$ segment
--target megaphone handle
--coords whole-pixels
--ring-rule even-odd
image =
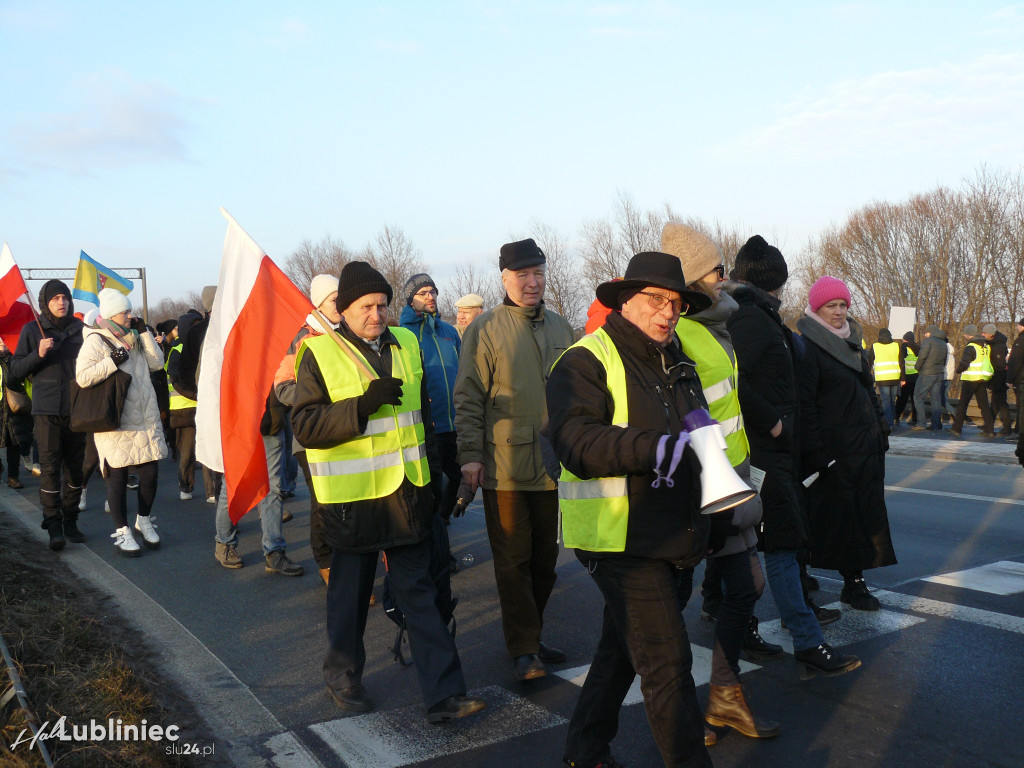
[[[680,462],[685,447],[689,441],[689,433],[683,429],[680,433],[676,442],[671,461],[667,474],[670,478],[674,474]]]

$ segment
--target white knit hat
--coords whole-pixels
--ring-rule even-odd
[[[326,274],[318,274],[312,278],[310,289],[310,300],[317,309],[332,294],[337,293],[338,289],[338,277]]]
[[[682,265],[687,285],[697,282],[723,264],[723,257],[719,246],[704,234],[685,224],[670,221],[664,225],[661,237],[661,250],[678,258]]]
[[[99,315],[105,319],[109,319],[122,312],[131,311],[132,307],[131,303],[128,297],[119,291],[113,288],[104,288],[98,293],[99,307]]]

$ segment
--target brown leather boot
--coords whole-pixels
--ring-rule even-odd
[[[741,684],[730,686],[721,686],[711,685],[705,720],[711,726],[728,726],[751,738],[768,738],[777,736],[779,732],[779,723],[762,720],[752,714],[745,700]]]
[[[716,732],[712,730],[705,726],[704,731],[704,742],[706,747],[710,747],[716,745],[717,741],[717,736]]]

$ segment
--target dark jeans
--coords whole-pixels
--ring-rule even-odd
[[[175,428],[175,438],[178,456],[178,464],[177,479],[179,490],[189,493],[193,493],[195,476],[196,457],[195,453],[196,447],[196,430],[195,425]],[[211,495],[207,486],[207,495]]]
[[[981,411],[983,422],[983,431],[989,433],[993,432],[993,414],[989,404],[987,393],[987,381],[961,381],[961,389],[956,414],[951,428],[955,431],[961,431],[970,400],[974,396]]]
[[[538,653],[543,622],[543,612],[556,580],[555,567],[558,553],[557,534],[558,500],[556,491],[505,491],[483,490],[486,524],[491,547],[506,646],[511,657]]]
[[[302,450],[294,455],[303,474],[310,497],[310,546],[319,570],[331,568],[332,548],[325,542],[323,537],[322,520],[317,510],[319,505],[316,498],[306,452]]]
[[[725,582],[725,590],[715,626],[715,642],[712,658],[711,684],[722,686],[739,685],[739,659],[743,641],[749,627],[755,604],[764,591],[765,579],[755,546],[748,550],[733,554],[709,559],[708,564],[715,563],[721,579]]]
[[[878,392],[884,417],[888,427],[891,431],[894,423],[895,413],[895,403],[897,399],[900,388],[899,382],[893,382],[877,383]]]
[[[620,707],[637,673],[640,677],[647,718],[666,767],[713,765],[703,741],[704,722],[691,673],[692,657],[686,627],[679,609],[679,572],[671,561],[614,556],[591,560],[587,568],[605,599],[602,631],[598,646],[571,719],[565,745],[565,757],[584,766],[596,765],[610,754],[609,745],[617,733]]]
[[[461,484],[461,467],[457,460],[457,441],[455,432],[435,433],[435,443],[441,456],[441,476],[431,478],[431,483],[434,487],[435,495],[438,500],[435,512],[445,521],[449,520],[458,497],[458,491]]]
[[[158,475],[158,462],[152,461],[138,465],[114,468],[107,465],[107,474],[105,479],[107,499],[115,529],[127,526],[127,492],[128,474],[134,474],[138,477],[139,485],[137,490],[138,516],[149,517],[155,499]]]
[[[12,440],[8,440],[6,448],[8,474],[8,478],[16,480],[19,479],[20,471],[20,449],[17,443]],[[2,472],[2,466],[0,466],[0,472]]]
[[[1003,431],[1009,431],[1011,420],[1007,397],[1006,371],[1002,371],[996,371],[988,383],[988,387],[991,392],[991,407],[994,416],[1000,419]]]
[[[412,657],[425,704],[428,708],[450,696],[465,693],[466,689],[456,645],[435,604],[436,586],[429,572],[430,538],[419,543],[385,550],[391,586],[405,615]],[[353,554],[335,550],[330,564],[331,574],[327,590],[327,629],[330,646],[323,665],[326,684],[333,689],[344,689],[361,683],[366,659],[363,637],[378,558],[378,552]]]
[[[906,377],[905,382],[900,387],[899,395],[895,404],[895,418],[901,418],[906,407],[909,405],[911,410],[910,416],[908,421],[918,423],[919,415],[916,408],[914,397],[918,377],[917,373]]]
[[[928,399],[930,403],[930,425],[933,430],[940,430],[943,398],[944,378],[943,374],[919,374],[914,399],[916,409],[918,416],[918,425],[923,426],[926,410],[925,400]]]
[[[78,517],[78,509],[82,488],[82,472],[85,450],[85,434],[70,431],[69,418],[47,415],[35,415],[34,420],[34,432],[39,453],[39,462],[41,470],[40,483],[40,500],[44,516],[43,527],[48,528],[52,525],[60,525],[63,520],[75,521]]]

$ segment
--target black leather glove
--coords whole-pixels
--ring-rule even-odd
[[[385,404],[398,406],[401,402],[402,390],[402,381],[394,377],[386,377],[384,378],[371,380],[367,390],[358,400],[357,409],[359,416],[366,418]]]
[[[726,513],[718,513],[710,515],[710,528],[707,554],[711,555],[723,549],[730,534],[734,532],[731,510]]]
[[[129,351],[123,347],[118,347],[112,351],[110,357],[115,363],[118,366],[128,361],[129,357]]]
[[[130,328],[139,332],[142,333],[146,331],[146,327],[141,317],[132,316],[130,320]]]

